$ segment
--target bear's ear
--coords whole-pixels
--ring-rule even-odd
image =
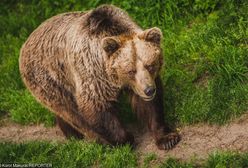
[[[141,39],[145,39],[143,40],[148,41],[159,45],[161,41],[162,37],[162,33],[160,29],[156,27],[150,29],[148,29],[143,32],[138,36]]]
[[[120,44],[119,40],[113,37],[106,37],[102,39],[102,46],[105,51],[107,54],[109,56],[119,49],[120,48]]]

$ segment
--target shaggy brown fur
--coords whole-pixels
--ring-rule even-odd
[[[158,75],[160,69],[162,64],[162,52],[160,46],[162,35],[161,31],[157,28],[152,28],[144,31],[133,22],[125,12],[115,6],[105,5],[90,11],[67,13],[55,16],[46,21],[37,28],[30,36],[21,49],[20,64],[20,71],[24,82],[33,95],[43,104],[57,115],[57,122],[66,136],[75,136],[79,138],[85,137],[96,140],[102,143],[113,144],[133,143],[134,140],[132,135],[126,131],[116,115],[119,111],[116,105],[120,91],[124,88],[130,88],[132,97],[131,102],[140,119],[145,117],[149,127],[153,134],[159,148],[164,149],[168,149],[174,146],[179,140],[179,135],[175,133],[169,133],[164,123],[163,116],[162,85]]]

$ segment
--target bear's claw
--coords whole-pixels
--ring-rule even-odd
[[[157,145],[159,149],[164,150],[168,150],[173,148],[181,139],[180,135],[177,133],[170,133],[166,135],[165,135],[156,141],[156,145]]]

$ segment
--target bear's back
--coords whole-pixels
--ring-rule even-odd
[[[53,53],[60,48],[62,49],[65,48],[66,44],[67,43],[65,34],[70,28],[74,21],[86,14],[84,13],[86,12],[73,12],[69,13],[65,13],[54,16],[53,17],[48,19],[35,29],[31,34],[27,40],[22,47],[21,52],[21,57],[23,57],[23,59],[32,59],[33,56],[34,58],[33,59],[42,59],[42,57],[47,57],[57,55]]]
[[[83,17],[88,12],[71,12],[57,15],[50,18],[44,22],[33,31],[27,40],[23,45],[21,49],[19,61],[19,68],[24,82],[28,88],[32,91],[36,86],[34,85],[46,85],[45,81],[43,76],[53,79],[58,82],[63,81],[62,86],[67,88],[72,91],[74,84],[71,73],[69,64],[65,60],[66,52],[68,41],[67,35],[73,24],[79,19]]]

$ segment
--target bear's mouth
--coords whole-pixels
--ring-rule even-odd
[[[139,94],[141,93],[135,88],[133,88],[134,93],[143,99],[143,100],[149,102],[147,101],[152,101],[154,98],[156,94],[156,89],[155,92],[152,96],[149,96],[149,97],[143,94]]]
[[[154,98],[156,94],[156,92],[153,96],[149,97],[142,97],[141,95],[141,98],[145,101],[152,101]]]
[[[156,89],[155,92],[152,96],[146,97],[148,96],[144,96],[138,95],[145,101],[152,101],[154,98],[156,94]]]

